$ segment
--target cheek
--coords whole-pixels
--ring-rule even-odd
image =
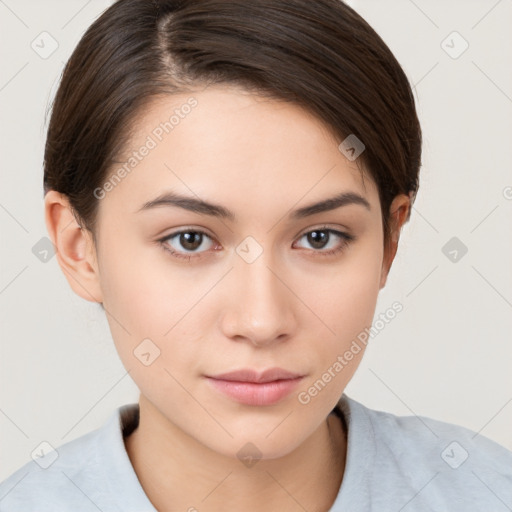
[[[179,289],[179,282],[175,285],[162,277],[161,262],[156,261],[158,254],[157,248],[144,247],[139,240],[130,242],[129,236],[120,231],[109,236],[105,231],[104,237],[109,243],[104,243],[99,262],[101,286],[104,306],[114,342],[121,358],[125,362],[128,370],[133,364],[133,352],[144,339],[151,339],[159,349],[164,333],[170,330],[176,322],[183,302],[181,299],[183,291]],[[169,286],[174,286],[170,291]]]
[[[380,282],[383,252],[378,242],[378,238],[369,238],[352,247],[340,261],[339,264],[331,266],[326,273],[310,274],[305,280],[303,276],[302,294],[306,297],[311,297],[311,301],[318,315],[331,330],[334,345],[339,346],[340,342],[347,341],[372,322],[380,287]]]
[[[198,363],[197,351],[205,330],[211,327],[206,316],[202,315],[202,299],[218,279],[218,275],[195,277],[181,267],[167,262],[165,252],[157,246],[142,244],[140,240],[127,241],[129,237],[113,233],[112,250],[103,250],[100,265],[104,307],[114,343],[121,361],[142,391],[147,386],[154,386],[154,382],[168,383],[172,379],[168,372],[182,380],[182,373],[193,372]]]
[[[362,243],[327,278],[323,278],[321,288],[315,287],[313,282],[309,281],[304,284],[304,294],[308,290],[311,297],[311,290],[317,290],[311,299],[315,306],[315,311],[322,322],[322,334],[318,353],[319,359],[318,372],[323,373],[339,361],[338,356],[342,356],[343,377],[337,378],[335,388],[342,389],[355,371],[364,353],[367,339],[367,329],[371,326],[375,311],[378,297],[383,253],[378,243],[369,239],[368,242]],[[346,352],[348,357],[343,358]],[[336,369],[341,370],[338,364]]]

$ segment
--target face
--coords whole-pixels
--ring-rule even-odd
[[[236,88],[216,86],[194,93],[154,100],[135,126],[128,150],[107,174],[110,181],[97,194],[99,198],[96,279],[118,354],[160,423],[174,426],[212,450],[233,457],[249,441],[268,459],[288,454],[318,429],[340,397],[363,357],[364,346],[340,369],[338,357],[348,351],[359,333],[372,324],[378,293],[385,279],[382,220],[377,187],[367,175],[363,180],[354,160],[350,162],[338,148],[339,143],[320,122],[297,106],[255,96]],[[211,377],[248,368],[258,373],[271,368],[284,369],[298,378],[270,384],[235,384]],[[346,193],[346,197],[333,209],[305,208]],[[124,173],[118,170],[127,162]]]

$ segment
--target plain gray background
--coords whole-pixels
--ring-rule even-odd
[[[410,222],[405,226],[387,285],[379,297],[375,318],[395,301],[401,301],[404,310],[372,339],[362,363],[345,392],[369,407],[404,415],[422,415],[465,426],[512,449],[512,172],[512,32],[512,2],[508,0],[451,1],[403,0],[354,0],[349,2],[378,32],[400,61],[414,89],[424,136],[423,161],[420,189]],[[1,156],[0,223],[2,233],[0,291],[2,323],[0,363],[0,481],[22,465],[43,440],[56,447],[100,426],[118,405],[137,401],[138,391],[117,357],[104,315],[99,306],[85,301],[72,293],[55,257],[39,259],[47,233],[44,223],[42,171],[46,111],[57,86],[62,68],[86,28],[111,3],[104,0],[56,1],[0,0],[0,45],[2,49],[0,74]]]

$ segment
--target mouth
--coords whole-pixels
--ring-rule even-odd
[[[245,369],[217,375],[210,376],[206,376],[207,381],[215,390],[220,392],[224,395],[240,403],[256,406],[271,405],[279,402],[291,393],[303,379],[305,375],[291,372],[278,368],[272,368],[262,372],[250,369]]]

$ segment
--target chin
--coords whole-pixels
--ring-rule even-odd
[[[281,458],[286,456],[295,450],[304,440],[300,432],[291,432],[283,427],[278,433],[279,427],[275,432],[271,432],[277,427],[275,422],[270,428],[266,427],[260,430],[256,430],[254,426],[243,429],[237,430],[237,435],[228,439],[227,436],[218,436],[214,439],[208,440],[205,444],[214,451],[224,456],[236,459],[250,467],[255,464],[255,461],[272,460]],[[228,427],[228,431],[235,432],[231,430]]]

